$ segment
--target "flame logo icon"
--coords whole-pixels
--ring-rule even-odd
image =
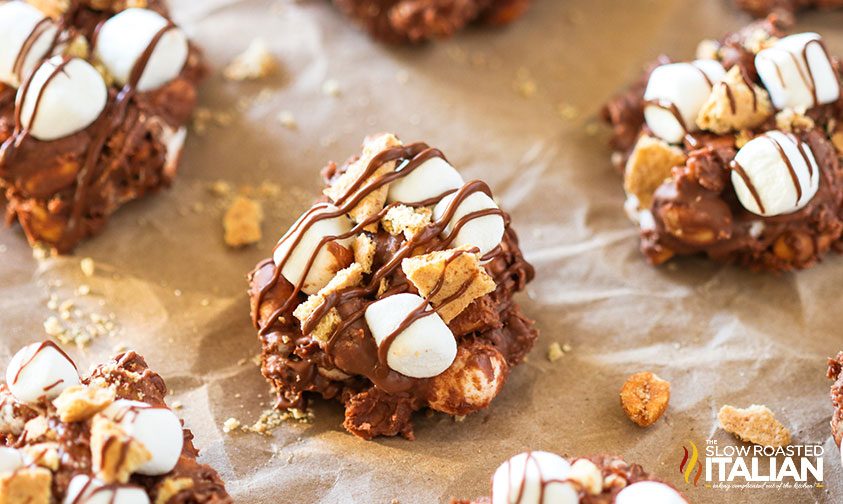
[[[698,449],[694,442],[689,440],[691,448],[690,453],[687,447],[683,446],[684,454],[683,458],[679,466],[680,472],[683,476],[686,483],[691,483],[691,476],[694,472],[696,468],[696,473],[693,478],[693,485],[697,487],[702,471],[702,464],[699,463],[699,454]]]

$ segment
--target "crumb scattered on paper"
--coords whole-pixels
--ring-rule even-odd
[[[239,55],[223,70],[223,74],[226,79],[234,81],[238,81],[255,80],[263,78],[275,73],[278,67],[278,63],[263,40],[259,39],[254,39],[245,51]]]
[[[224,236],[225,243],[230,247],[237,248],[259,242],[262,236],[261,227],[264,215],[260,202],[243,196],[238,196],[231,203],[223,218]]]

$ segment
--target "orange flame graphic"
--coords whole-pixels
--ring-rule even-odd
[[[682,474],[686,483],[691,483],[691,476],[696,468],[696,473],[693,478],[693,485],[697,487],[702,471],[702,465],[699,461],[699,452],[697,447],[694,442],[689,440],[691,448],[690,453],[687,447],[683,446],[684,454],[683,458],[679,466],[680,474]]]

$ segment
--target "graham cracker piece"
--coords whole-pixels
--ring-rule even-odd
[[[368,234],[362,233],[355,237],[352,247],[354,254],[354,261],[360,265],[365,274],[371,273],[375,254],[376,252],[376,245],[373,239]]]
[[[403,205],[398,205],[391,208],[384,217],[381,222],[385,230],[394,236],[402,233],[408,241],[417,233],[429,225],[431,221],[432,211],[427,207],[414,208]]]
[[[127,483],[132,473],[152,458],[151,453],[140,443],[126,433],[119,425],[102,415],[98,415],[93,418],[90,443],[92,456],[92,464],[96,477],[109,484],[114,483]]]
[[[168,477],[159,485],[155,504],[166,504],[180,492],[193,488],[195,482],[190,478],[178,478]]]
[[[115,400],[115,393],[113,389],[97,385],[89,386],[74,386],[64,390],[53,402],[55,406],[61,422],[71,423],[86,420],[103,410]]]
[[[684,164],[687,158],[681,150],[668,144],[660,139],[648,136],[642,136],[638,141],[631,154],[625,168],[624,177],[624,189],[628,195],[633,195],[638,199],[639,209],[647,209],[651,207],[654,193],[663,182],[671,177],[671,173],[673,168]]]
[[[423,297],[428,298],[431,292],[444,276],[444,281],[440,289],[429,300],[443,320],[448,323],[458,315],[474,300],[496,290],[496,284],[480,263],[479,254],[472,252],[470,246],[464,246],[460,248],[434,252],[402,260],[402,270]],[[457,298],[439,306],[444,301],[458,293],[466,283],[470,283]]]
[[[697,126],[704,130],[708,130],[721,135],[745,129],[752,129],[764,123],[774,112],[769,96],[766,90],[755,84],[748,86],[742,75],[740,68],[736,65],[729,70],[723,80],[715,84],[708,99],[701,109],[696,119]]]
[[[268,76],[276,72],[278,68],[278,62],[269,50],[265,42],[260,39],[255,39],[250,44],[246,50],[235,58],[223,71],[223,76],[227,79],[233,81],[243,81],[260,79]]]
[[[37,444],[23,446],[20,451],[24,452],[34,465],[55,471],[59,468],[60,464],[59,447],[58,443],[54,442],[46,442]]]
[[[348,267],[339,271],[329,283],[315,294],[311,295],[293,311],[293,315],[304,324],[310,317],[323,303],[326,297],[331,294],[360,284],[363,278],[363,267],[358,263],[353,263]],[[321,319],[310,335],[320,341],[325,343],[341,320],[339,313],[335,308],[331,308]]]
[[[721,428],[742,440],[763,446],[778,447],[789,445],[791,441],[791,435],[788,429],[777,420],[770,409],[762,405],[753,405],[746,409],[737,408],[725,404],[718,413],[718,418]]]
[[[806,115],[804,110],[797,110],[788,108],[780,111],[775,115],[776,127],[778,129],[787,132],[791,132],[806,131],[814,128],[815,124],[814,120]]]
[[[350,164],[345,172],[327,188],[322,192],[335,202],[345,197],[351,190],[353,186],[358,185],[355,193],[382,176],[395,170],[395,161],[387,162],[381,166],[365,180],[356,185],[357,181],[363,176],[371,161],[384,150],[403,145],[393,134],[382,134],[365,139],[361,156]],[[348,213],[353,221],[358,224],[375,215],[383,209],[387,198],[388,185],[385,185],[369,193]],[[378,224],[374,223],[366,226],[365,231],[376,232]]]
[[[44,416],[38,416],[26,422],[24,429],[25,440],[26,438],[29,442],[44,439],[55,439],[55,433],[49,426],[48,419]]]
[[[16,504],[20,503],[35,504],[50,504],[52,498],[51,494],[52,474],[48,469],[40,468],[25,468],[0,476],[0,504]]]
[[[262,206],[259,202],[243,196],[237,196],[227,210],[223,218],[224,236],[225,243],[229,246],[235,248],[257,243],[262,237],[261,225],[264,217]]]

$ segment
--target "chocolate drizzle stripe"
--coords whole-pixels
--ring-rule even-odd
[[[794,166],[789,156],[788,156],[780,142],[773,136],[768,134],[763,137],[768,139],[776,148],[782,160],[787,166],[796,194],[796,203],[797,205],[802,198],[802,187]],[[797,150],[799,150],[797,141]]]
[[[667,100],[659,99],[652,99],[644,101],[647,106],[653,106],[667,111],[671,113],[685,132],[689,131],[687,125],[681,113],[678,108],[674,103]]]
[[[540,488],[539,499],[539,503],[544,503],[546,495],[547,487],[552,484],[562,484],[569,480],[553,478],[546,478],[538,461],[535,456],[533,451],[528,451],[526,456],[521,473],[518,477],[516,497],[514,501],[509,500],[512,494],[513,488],[512,484],[513,478],[513,472],[511,460],[506,462],[507,472],[506,487],[504,496],[505,502],[521,503],[526,493],[527,473],[531,464],[535,467],[539,477],[539,484]],[[495,500],[494,486],[493,484],[492,499]]]
[[[51,341],[48,340],[43,342],[33,351],[31,356],[24,362],[20,366],[11,380],[11,384],[17,384],[22,374],[27,367],[32,364],[39,354],[47,348],[52,348],[55,350],[72,365],[76,370],[76,366],[73,360],[57,345]]]
[[[762,214],[767,213],[756,187],[744,169],[736,160],[732,160],[729,165],[731,169],[737,172],[752,195]]]
[[[752,80],[747,70],[743,65],[739,65],[739,72],[744,83],[750,91],[752,95],[753,99],[753,112],[756,112],[758,109],[758,95],[755,91],[755,84]],[[732,112],[735,113],[735,110]]]
[[[26,60],[35,44],[40,38],[49,28],[52,24],[50,18],[44,16],[34,27],[24,41],[16,57],[12,67],[12,73],[17,76],[20,82],[24,79],[23,73]],[[58,33],[52,42],[51,49],[53,48],[58,37]]]

